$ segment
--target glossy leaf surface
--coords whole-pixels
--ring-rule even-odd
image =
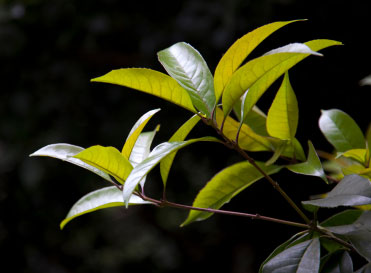
[[[126,68],[122,69],[114,70],[100,77],[90,80],[93,82],[99,82],[115,84],[138,90],[164,99],[184,108],[192,112],[197,112],[194,108],[191,100],[187,91],[183,88],[171,77],[163,73],[149,69],[141,68]]]
[[[57,143],[59,144],[54,144],[48,145],[38,150],[29,156],[43,156],[50,157],[62,160],[73,164],[86,169],[100,176],[109,182],[113,182],[111,178],[110,178],[108,174],[95,167],[84,162],[79,159],[72,157],[84,150],[84,148],[78,146],[67,144],[61,143]]]
[[[60,223],[60,228],[63,229],[66,224],[75,218],[82,215],[98,210],[111,207],[124,206],[122,195],[122,191],[115,186],[111,186],[94,191],[84,196],[78,201],[72,207],[64,220]],[[137,196],[132,196],[128,203],[133,204],[152,204],[149,202],[143,200]]]
[[[314,200],[308,201],[304,201],[303,204],[307,204],[319,207],[325,207],[332,208],[340,206],[355,206],[362,205],[371,204],[371,184],[369,180],[358,175],[349,175],[344,177],[333,189],[333,190],[329,192],[325,198],[321,199]]]
[[[211,142],[219,142],[221,141],[213,137],[202,137],[202,138],[187,140],[188,141],[166,142],[162,143],[155,147],[146,159],[136,166],[132,171],[127,179],[123,189],[123,194],[124,200],[127,204],[125,205],[128,206],[127,200],[128,201],[132,195],[132,194],[137,186],[146,175],[164,158],[168,155],[172,153],[193,143],[202,141]]]
[[[287,170],[288,169],[293,172],[301,174],[320,177],[322,179],[327,183],[328,183],[327,179],[325,174],[320,160],[317,154],[313,145],[309,140],[308,142],[308,146],[309,148],[307,161],[305,162],[287,166]]]
[[[86,163],[91,165],[112,176],[119,182],[123,184],[133,168],[131,164],[128,159],[121,154],[116,148],[112,147],[105,147],[97,145],[88,148],[74,156],[74,157],[83,161]]]
[[[193,203],[194,207],[219,209],[222,206],[229,201],[240,192],[250,186],[264,176],[252,165],[245,161],[233,165],[224,169],[214,176],[198,194]],[[191,222],[203,220],[211,216],[212,213],[191,210],[186,220],[182,225],[183,226],[191,223]],[[272,174],[277,172],[282,168],[279,166],[272,165],[266,167],[264,163],[257,163],[267,174]]]
[[[276,256],[266,263],[263,268],[262,273],[318,273],[319,269],[320,261],[320,243],[318,237],[301,243],[287,249]]]
[[[127,158],[129,158],[131,154],[133,148],[138,138],[144,127],[152,117],[153,115],[157,113],[161,109],[156,109],[148,112],[139,118],[139,119],[132,128],[128,135],[122,150],[122,154]]]
[[[349,115],[342,111],[337,109],[332,109],[330,110],[323,110],[321,116],[319,120],[319,125],[320,129],[326,138],[335,148],[339,152],[345,152],[352,149],[365,149],[365,140],[362,132],[356,123]]]
[[[213,77],[205,61],[199,52],[190,45],[183,42],[175,44],[168,48],[159,52],[158,53],[158,58],[170,76],[176,80],[188,93],[192,101],[195,108],[210,118],[213,109],[216,103],[214,88]]]
[[[286,71],[284,78],[280,87],[268,112],[266,125],[269,135],[283,140],[292,140],[295,136],[298,124],[299,114],[298,116],[299,111],[296,96],[292,87],[290,83],[288,74]]]
[[[155,135],[159,127],[159,125],[155,130],[148,132],[144,132],[139,135],[131,152],[129,160],[133,167],[134,167],[144,160],[146,158],[147,158],[150,152],[150,147],[154,138]]]
[[[269,24],[265,25],[254,30],[248,33],[236,41],[227,51],[223,56],[219,62],[215,71],[214,76],[214,84],[215,88],[216,100],[218,101],[226,85],[230,79],[233,74],[252,51],[265,39],[270,35],[282,27],[298,20],[292,21],[276,22]]]
[[[278,53],[265,55],[249,62],[236,71],[225,88],[222,99],[224,116],[228,114],[238,99],[248,90],[245,99],[243,112],[247,114],[256,103],[261,96],[272,83],[292,67],[310,55],[314,52],[330,46],[340,44],[339,42],[328,40],[316,40],[305,43],[305,46],[308,46],[306,53],[302,50],[299,51],[302,53]],[[283,49],[287,51],[291,49],[287,48]]]
[[[183,141],[194,127],[200,120],[200,116],[194,115],[179,128],[169,140],[169,142],[179,141]],[[160,171],[164,187],[166,187],[166,185],[169,173],[173,162],[177,152],[173,152],[164,158],[160,163]]]

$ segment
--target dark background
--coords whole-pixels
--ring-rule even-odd
[[[130,128],[141,115],[149,110],[159,107],[163,110],[153,118],[146,129],[152,129],[160,123],[161,127],[154,144],[164,141],[190,116],[188,112],[159,99],[121,87],[88,82],[90,79],[120,67],[148,67],[163,71],[157,61],[155,53],[179,41],[186,41],[199,50],[213,72],[220,57],[237,38],[259,26],[274,21],[306,18],[310,21],[292,24],[274,34],[255,50],[252,57],[291,42],[304,42],[318,37],[343,41],[344,45],[323,50],[325,57],[310,57],[290,71],[290,77],[299,102],[300,114],[298,137],[305,147],[308,139],[312,140],[316,148],[331,151],[318,129],[317,122],[321,109],[339,108],[350,114],[365,131],[369,121],[370,86],[359,87],[360,80],[371,73],[370,54],[371,1],[297,1],[293,0],[163,1],[81,0],[77,1],[55,0],[0,1],[0,252],[2,272],[235,272],[256,272],[259,265],[270,252],[299,229],[253,220],[223,216],[214,216],[206,221],[179,228],[186,215],[184,211],[146,207],[116,208],[97,212],[74,220],[63,231],[59,231],[59,224],[75,201],[88,192],[107,185],[101,179],[79,168],[53,159],[29,158],[29,154],[47,144],[63,142],[86,147],[97,144],[121,148]],[[169,199],[190,204],[200,188],[219,170],[241,159],[231,151],[214,144],[197,144],[179,153],[170,175]],[[241,211],[301,221],[266,181],[260,181],[226,205],[226,209]],[[320,179],[297,176],[284,171],[275,177],[297,202],[327,189]],[[154,197],[159,197],[161,182],[156,169],[148,179],[147,192]],[[267,110],[275,91],[271,89],[258,105]],[[191,135],[198,136],[214,133],[200,125]]]

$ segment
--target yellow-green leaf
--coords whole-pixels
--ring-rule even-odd
[[[340,155],[345,157],[354,159],[355,160],[360,163],[365,165],[366,161],[366,157],[367,151],[366,149],[352,149],[345,152],[340,154]]]
[[[267,119],[267,130],[270,136],[278,138],[284,140],[292,140],[295,136],[297,128],[298,122],[298,112],[299,112],[297,100],[294,92],[290,83],[288,73],[286,72],[282,83],[268,112]]]
[[[240,162],[224,169],[214,176],[198,194],[193,203],[193,207],[218,209],[230,200],[240,192],[250,186],[255,182],[264,176],[252,165],[249,162],[245,161],[244,162]],[[186,220],[182,225],[183,226],[191,223],[191,222],[203,220],[211,216],[213,213],[191,210]],[[259,167],[265,171],[268,175],[278,172],[282,167],[274,165],[267,166],[263,163],[258,162]]]
[[[127,158],[129,159],[131,153],[135,143],[138,137],[142,131],[144,127],[152,117],[153,115],[157,113],[160,109],[156,109],[148,112],[141,117],[135,124],[131,130],[126,140],[122,150],[122,154]]]
[[[119,152],[116,148],[112,147],[105,147],[97,145],[88,148],[76,155],[74,157],[79,159],[90,165],[91,165],[112,176],[119,182],[123,184],[133,168],[131,164],[128,159]]]
[[[300,20],[294,20],[292,21],[276,22],[265,25],[254,30],[248,33],[236,41],[227,51],[223,56],[219,62],[215,71],[214,76],[214,85],[215,89],[216,99],[218,101],[226,85],[229,81],[232,75],[242,63],[251,52],[266,38],[277,30],[286,25]]]
[[[200,118],[198,115],[194,115],[181,126],[174,134],[169,140],[168,142],[181,141],[183,141],[194,127],[200,120]],[[164,158],[160,163],[160,171],[164,187],[166,187],[166,185],[168,177],[170,170],[171,167],[177,152],[175,151]]]
[[[138,90],[149,94],[154,95],[171,102],[188,110],[195,113],[196,111],[186,90],[181,87],[173,78],[163,73],[149,69],[141,68],[126,68],[122,69],[114,70],[100,77],[90,80],[93,82],[101,82],[114,84],[123,86]]]
[[[62,230],[66,224],[75,218],[88,213],[102,209],[107,208],[120,206],[124,206],[124,204],[121,190],[114,186],[111,186],[94,191],[84,196],[79,200],[75,203],[68,213],[65,219],[61,222],[60,227]],[[143,200],[137,196],[132,196],[129,201],[130,205],[139,204],[152,204],[151,202]]]

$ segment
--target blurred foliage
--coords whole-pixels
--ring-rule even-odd
[[[29,159],[28,155],[46,143],[69,142],[85,147],[100,143],[104,145],[112,144],[119,148],[130,127],[143,112],[160,107],[164,109],[149,125],[155,128],[156,122],[165,120],[157,137],[159,142],[168,139],[179,125],[176,120],[187,118],[186,112],[160,100],[118,87],[89,83],[90,79],[116,68],[134,66],[159,68],[153,53],[178,41],[186,41],[198,48],[210,65],[212,71],[228,45],[247,31],[272,21],[305,18],[311,19],[300,26],[306,39],[326,37],[342,41],[346,46],[326,53],[326,60],[313,60],[316,70],[309,63],[294,70],[292,78],[301,106],[301,123],[311,125],[298,127],[298,138],[304,141],[309,138],[320,144],[315,148],[327,147],[315,123],[320,114],[318,109],[341,108],[359,122],[361,128],[366,128],[368,120],[359,109],[367,109],[369,86],[359,87],[358,81],[369,74],[370,52],[366,41],[371,19],[368,14],[371,4],[367,1],[305,1],[283,0],[245,1],[154,1],[150,2],[110,0],[101,1],[35,0],[0,0],[0,78],[0,249],[4,268],[11,266],[13,272],[153,272],[223,271],[232,272],[256,272],[259,264],[278,243],[274,235],[265,238],[273,247],[261,249],[254,233],[267,229],[266,224],[243,219],[228,218],[228,224],[222,216],[181,229],[178,227],[186,213],[169,209],[135,208],[131,210],[111,209],[81,218],[61,232],[58,226],[72,204],[82,195],[103,185],[98,178],[93,182],[90,174],[52,160]],[[198,152],[199,146],[180,153],[175,163],[172,179],[178,181],[169,185],[169,198],[190,203],[185,197],[196,195],[191,189],[200,188],[217,170],[237,160],[226,150],[223,162],[212,160],[212,149],[195,164],[194,157],[207,152]],[[229,206],[263,214],[267,208],[262,200],[257,200],[254,191],[264,190],[258,182],[252,191],[242,194]],[[283,30],[266,43],[267,48],[277,47],[290,42],[288,33]],[[297,200],[306,199],[311,193],[303,192],[302,183],[287,193],[297,196]],[[280,206],[286,206],[269,188],[267,193],[278,208],[274,216],[281,217]],[[161,184],[159,174],[149,178],[157,181],[152,185]],[[288,238],[291,230],[277,229]],[[185,169],[197,170],[191,177]],[[290,36],[298,29],[290,26]],[[74,183],[73,193],[66,184]],[[300,181],[284,181],[283,185]],[[264,52],[266,48],[257,48],[258,52]],[[301,38],[301,30],[295,37]],[[285,180],[285,173],[279,179]],[[318,187],[318,194],[324,190]]]

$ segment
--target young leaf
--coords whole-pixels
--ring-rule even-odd
[[[308,146],[309,148],[307,161],[305,162],[287,166],[287,170],[288,169],[293,172],[306,175],[315,176],[322,178],[327,184],[328,182],[326,176],[322,167],[321,161],[320,160],[311,141],[308,141]]]
[[[344,177],[333,189],[333,190],[329,192],[325,198],[314,200],[301,202],[304,204],[307,204],[319,207],[325,207],[332,208],[340,206],[354,206],[371,204],[371,184],[369,180],[358,175],[349,175]]]
[[[353,159],[358,162],[364,165],[366,165],[366,160],[367,150],[365,149],[352,149],[340,154],[340,156],[342,156]]]
[[[176,80],[188,93],[193,103],[194,107],[211,119],[211,115],[216,102],[214,90],[213,77],[205,61],[197,50],[188,44],[183,42],[180,42],[162,51],[158,52],[158,58],[161,63],[170,76]]]
[[[349,273],[353,272],[353,264],[352,259],[351,257],[347,251],[343,251],[343,252],[336,253],[332,255],[331,256],[326,262],[324,268],[321,272],[322,273]]]
[[[274,272],[281,273],[296,273],[300,272],[311,273],[318,273],[320,264],[320,243],[318,237],[301,243],[287,249],[276,256],[266,263],[263,268],[262,273],[270,273]]]
[[[112,183],[113,182],[109,175],[99,169],[88,164],[84,162],[79,159],[72,157],[84,150],[84,148],[78,146],[67,144],[61,143],[57,143],[59,144],[54,144],[48,145],[38,150],[29,156],[45,156],[54,158],[62,160],[73,164],[86,169],[100,176],[106,180]]]
[[[240,192],[254,183],[264,176],[252,165],[248,161],[237,163],[221,171],[212,178],[198,194],[193,203],[194,207],[219,209],[222,206],[229,201]],[[195,221],[203,220],[211,216],[213,213],[191,210],[186,220],[182,224],[182,226],[189,224]],[[266,167],[264,163],[258,163],[259,167],[263,169],[269,175],[277,172],[282,168],[279,166],[271,165]]]
[[[121,154],[116,148],[112,147],[104,147],[97,145],[98,146],[93,146],[86,149],[74,156],[74,157],[83,161],[86,163],[91,165],[112,176],[119,182],[123,184],[133,168],[131,164],[128,159]]]
[[[182,88],[173,78],[163,73],[149,69],[139,68],[126,68],[122,69],[114,70],[100,77],[90,80],[93,82],[101,82],[114,84],[123,86],[138,90],[149,94],[154,95],[171,102],[188,110],[195,113],[196,112],[187,91]]]
[[[295,136],[298,124],[298,118],[299,120],[298,112],[299,112],[297,100],[294,92],[290,83],[288,73],[286,72],[282,83],[268,112],[267,120],[266,124],[269,135],[283,140],[292,140]]]
[[[75,218],[88,213],[98,210],[111,207],[124,206],[124,204],[122,196],[122,192],[115,186],[111,186],[94,191],[84,196],[78,201],[76,202],[70,210],[65,219],[61,222],[60,227],[62,230],[66,224]],[[133,195],[129,201],[130,205],[139,204],[152,204],[151,202],[142,200],[140,197]]]
[[[320,129],[328,141],[334,146],[337,151],[341,153],[353,149],[365,149],[365,140],[362,132],[358,126],[352,118],[341,110],[332,109],[330,110],[322,110],[321,116],[319,120],[319,125]]]
[[[290,49],[286,48],[280,53],[265,55],[249,62],[237,70],[233,75],[229,82],[226,86],[222,97],[223,111],[225,116],[229,113],[236,101],[248,90],[245,100],[243,113],[246,115],[256,103],[261,96],[274,81],[296,64],[310,55],[314,52],[330,46],[342,44],[338,42],[329,40],[315,40],[303,44],[307,47],[306,51],[302,50],[297,53],[287,53]]]
[[[129,158],[135,143],[138,137],[142,131],[144,127],[152,117],[156,113],[161,110],[159,109],[149,111],[140,118],[139,119],[132,128],[126,140],[122,150],[122,154],[127,158]]]
[[[169,140],[168,142],[181,141],[183,141],[194,127],[200,120],[200,118],[198,115],[194,115],[177,130],[174,134]],[[177,152],[173,152],[164,158],[160,163],[160,171],[163,183],[165,188],[170,170],[171,167]]]
[[[204,137],[200,138],[184,141],[170,142],[165,142],[160,144],[154,148],[147,158],[135,167],[132,171],[127,179],[123,189],[123,197],[127,207],[129,206],[127,202],[130,198],[132,194],[137,186],[146,175],[164,158],[168,155],[180,149],[193,143],[202,141],[215,142],[219,142],[221,141],[213,137]]]
[[[236,41],[227,51],[223,56],[219,62],[215,71],[214,76],[214,82],[216,98],[216,101],[218,101],[226,85],[229,81],[232,75],[242,63],[251,52],[266,38],[277,30],[286,25],[300,20],[292,20],[294,21],[277,22],[271,23],[258,28],[248,33]]]

